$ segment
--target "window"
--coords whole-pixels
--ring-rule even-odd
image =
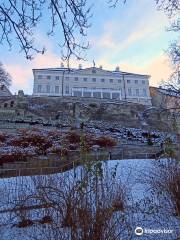
[[[66,85],[65,89],[65,93],[68,94],[69,94],[69,85]]]
[[[130,88],[128,88],[128,95],[131,96],[132,96],[132,89]]]
[[[37,75],[38,79],[42,79],[42,75],[38,75],[38,77]]]
[[[8,104],[6,103],[4,103],[4,108],[7,108],[8,106]]]
[[[127,80],[127,83],[130,84],[132,82],[129,80]]]
[[[93,95],[93,97],[97,98],[101,98],[101,92],[94,92]]]
[[[91,97],[91,92],[84,92],[83,95],[85,97]]]
[[[86,82],[87,80],[86,76],[85,78],[82,79]]]
[[[78,97],[82,97],[82,92],[80,91],[74,91],[73,94],[73,96]]]
[[[146,97],[147,96],[147,92],[146,89],[143,89],[143,96]]]
[[[40,94],[42,90],[42,85],[38,85],[38,86],[37,90]]]
[[[136,96],[139,96],[139,89],[136,89]]]
[[[96,78],[92,78],[92,81],[95,82],[96,82]]]
[[[109,83],[113,83],[113,79],[108,80],[111,82]]]
[[[138,84],[138,80],[135,80],[135,84]]]
[[[121,79],[118,79],[118,83],[121,83]]]
[[[75,77],[75,81],[78,81],[78,77]]]
[[[108,92],[103,92],[103,98],[110,99],[110,93]]]
[[[118,93],[112,93],[112,99],[119,99],[120,98],[120,94]]]
[[[105,79],[101,79],[101,82],[105,82]]]
[[[145,80],[142,80],[142,84],[145,84]]]
[[[69,78],[70,77],[65,77],[65,81],[66,79],[68,82]]]
[[[59,86],[55,86],[55,93],[59,93]]]
[[[56,76],[55,79],[58,80],[59,80],[59,76]]]
[[[50,93],[50,85],[47,85],[46,88],[46,92],[49,93]]]
[[[14,101],[12,101],[11,100],[10,107],[13,107],[14,105]]]
[[[51,76],[49,75],[47,75],[47,79],[50,80],[51,78]]]

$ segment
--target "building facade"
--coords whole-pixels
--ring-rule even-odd
[[[34,80],[33,95],[36,96],[72,96],[77,97],[100,98],[107,99],[122,100],[144,104],[151,105],[151,100],[149,90],[149,75],[144,75],[125,72],[120,71],[118,67],[114,71],[110,71],[95,67],[86,68],[82,69],[81,64],[78,69],[69,69],[64,67],[58,68],[33,69]]]
[[[167,109],[172,109],[172,111],[176,111],[179,112],[180,110],[180,92],[172,90],[173,89],[167,89],[152,87],[150,87],[150,93],[152,100],[152,105],[156,107],[159,107]]]

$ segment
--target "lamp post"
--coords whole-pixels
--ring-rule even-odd
[[[63,70],[62,81],[62,98],[64,95],[64,78],[65,70]]]
[[[127,99],[126,90],[126,89],[125,76],[124,78],[125,74],[123,73],[122,73],[123,81],[124,91],[124,95],[125,101]]]
[[[134,75],[131,73],[124,73],[122,72],[123,83],[124,89],[124,95],[125,101],[127,99],[126,86],[125,76],[130,76]]]

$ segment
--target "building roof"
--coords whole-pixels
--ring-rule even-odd
[[[171,89],[162,88],[158,87],[160,88],[156,87],[151,87],[149,88],[154,88],[155,89],[161,93],[167,95],[178,98],[180,98],[180,88],[179,91],[177,90],[178,91]]]
[[[171,89],[164,89],[160,88],[158,89],[159,91],[160,92],[167,95],[175,97],[180,98],[180,90],[179,92]]]
[[[117,76],[117,75],[132,76],[130,75],[135,76],[141,76],[150,77],[150,75],[142,74],[133,73],[121,71],[116,71],[118,70],[113,71],[107,70],[100,68],[95,67],[83,68],[69,68],[63,67],[59,67],[57,68],[43,68],[33,69],[32,68],[33,72],[37,70],[38,70],[42,71],[41,70],[57,72],[82,72],[88,70],[93,69],[104,72],[111,74],[113,74]]]

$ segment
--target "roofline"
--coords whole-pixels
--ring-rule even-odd
[[[134,73],[126,72],[120,72],[124,75],[135,75],[142,76],[151,77],[151,75],[145,74]]]
[[[88,69],[94,68],[98,69],[103,70],[110,73],[117,74],[117,73],[121,74],[125,76],[126,75],[131,75],[144,76],[150,78],[151,76],[147,74],[143,74],[135,73],[120,71],[111,70],[107,70],[95,67],[81,68],[83,69],[75,68],[64,68],[61,67],[57,68],[42,68],[36,69],[38,68],[32,69],[33,72],[37,70],[37,71],[40,70],[40,71],[42,70],[57,71],[55,72],[62,71],[60,72],[67,71],[67,72],[70,71],[68,72],[73,71],[80,71]]]
[[[162,88],[150,86],[150,88],[152,88],[157,89],[155,90],[162,94],[177,98],[180,98],[180,93],[178,93],[174,90],[170,89]],[[165,92],[160,91],[162,90]],[[174,92],[174,96],[173,94]]]

